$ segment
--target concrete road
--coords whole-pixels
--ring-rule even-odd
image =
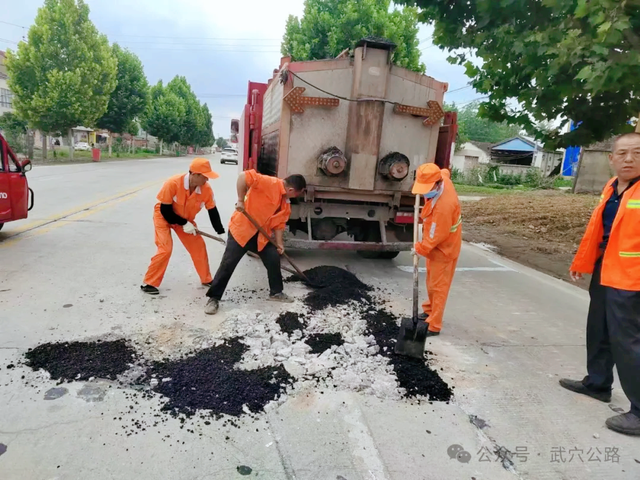
[[[226,301],[216,318],[203,315],[204,294],[186,252],[178,242],[159,299],[142,295],[138,288],[154,248],[151,216],[156,194],[165,177],[187,170],[188,158],[61,166],[35,167],[29,176],[37,201],[29,220],[6,225],[0,236],[0,479],[7,480],[80,479],[243,479],[251,467],[248,478],[324,480],[523,479],[640,479],[640,439],[618,435],[604,428],[604,419],[629,406],[617,383],[611,406],[572,394],[557,386],[560,376],[579,378],[584,374],[584,325],[588,302],[587,293],[470,245],[464,246],[441,336],[428,341],[431,361],[455,390],[455,401],[450,404],[415,404],[373,398],[348,392],[308,392],[255,419],[244,417],[234,427],[221,421],[208,425],[194,420],[188,432],[174,419],[127,437],[122,428],[157,415],[159,401],[140,401],[133,407],[128,391],[100,381],[65,385],[69,393],[55,400],[44,400],[44,393],[56,384],[22,366],[7,370],[8,364],[17,364],[26,350],[43,342],[78,340],[117,336],[153,339],[161,354],[169,354],[201,332],[215,332],[227,317],[241,310],[284,310],[283,306],[264,302],[264,291],[240,302]],[[393,261],[366,261],[351,253],[295,252],[295,256],[305,268],[328,263],[349,268],[366,282],[385,288],[390,308],[399,315],[410,311],[410,257],[405,253]],[[212,183],[225,222],[232,212],[237,167],[215,163],[222,177]],[[242,262],[229,288],[264,288],[267,275],[248,258]],[[470,452],[468,464],[449,457],[447,449],[456,444]],[[217,267],[222,249],[212,242],[208,249],[213,270]],[[204,230],[212,232],[205,212],[197,219]],[[494,452],[513,452],[512,462],[504,461]],[[287,287],[294,296],[302,295],[303,287]]]

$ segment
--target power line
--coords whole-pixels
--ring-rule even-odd
[[[456,106],[461,106],[481,100],[483,100],[491,97],[487,96],[482,96],[484,97],[479,97],[463,103],[456,104]]]
[[[18,42],[17,42],[6,39],[0,38],[0,41],[8,43],[16,44],[17,46]]]
[[[463,90],[467,89],[472,87],[472,85],[467,85],[463,87],[462,87],[446,92],[448,94]]]
[[[246,94],[226,94],[220,93],[222,94],[203,94],[197,95],[198,97],[207,98],[212,98],[233,97],[246,97]]]
[[[220,37],[189,37],[167,36],[139,35],[108,35],[109,37],[114,38],[118,37],[139,38],[154,38],[167,39],[190,40],[217,40],[252,41],[275,41],[280,42],[283,40],[280,38],[246,38]]]
[[[8,25],[13,26],[20,28],[26,28],[25,26],[19,25],[4,21],[0,21],[0,23]]]
[[[265,44],[264,42],[256,43],[248,44],[250,43],[241,43],[237,44],[231,43],[223,43],[219,44],[213,43],[197,43],[183,42],[185,43],[177,42],[134,42],[127,41],[123,42],[115,42],[129,45],[171,45],[194,46],[227,46],[250,47],[263,46],[270,47],[274,47],[278,45],[272,44]],[[234,39],[226,39],[225,41],[231,42]]]

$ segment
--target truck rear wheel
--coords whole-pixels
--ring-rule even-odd
[[[372,242],[381,243],[381,237],[378,224],[370,224],[367,229],[355,238],[358,241]],[[397,251],[376,251],[360,250],[356,252],[363,258],[368,259],[394,259],[401,253]]]

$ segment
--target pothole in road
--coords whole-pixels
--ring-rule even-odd
[[[399,329],[396,316],[380,308],[371,293],[371,288],[349,272],[335,267],[320,267],[306,271],[312,281],[330,286],[308,292],[302,312],[285,312],[279,316],[273,314],[240,312],[226,319],[215,334],[202,330],[195,336],[181,336],[178,343],[170,332],[175,328],[161,329],[154,339],[132,344],[125,339],[99,342],[71,342],[41,345],[26,353],[26,364],[35,370],[44,368],[54,380],[69,381],[100,378],[120,381],[123,387],[142,388],[144,398],[160,398],[162,411],[177,415],[205,415],[237,417],[263,412],[276,407],[298,393],[316,390],[353,391],[390,400],[411,399],[437,401],[450,401],[452,390],[425,361],[394,355],[393,350]],[[133,412],[138,409],[137,403],[129,409]],[[172,351],[172,347],[179,348],[179,353]]]

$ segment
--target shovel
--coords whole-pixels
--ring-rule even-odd
[[[203,232],[199,230],[196,230],[196,233],[204,237],[209,238],[218,242],[227,245],[223,238],[219,237]],[[281,264],[281,269],[285,271],[294,275],[298,275],[296,271],[285,266]],[[251,257],[255,259],[260,259],[259,255],[258,255],[250,251],[246,253]]]
[[[276,243],[256,221],[255,219],[248,214],[244,208],[239,208],[238,210],[245,215],[245,216],[254,226],[261,234],[267,238],[270,243],[277,247],[278,247]],[[306,283],[312,287],[318,288],[322,286],[318,285],[311,282],[307,277],[300,269],[291,259],[287,254],[283,252],[282,255],[290,264],[295,270],[297,275]]]
[[[418,319],[418,275],[419,259],[417,255],[413,255],[413,288],[412,311],[412,317],[404,317],[401,321],[400,330],[395,347],[395,353],[420,359],[424,359],[424,352],[427,335],[428,327],[427,323]],[[414,246],[418,240],[420,200],[420,195],[416,195],[414,211]]]

